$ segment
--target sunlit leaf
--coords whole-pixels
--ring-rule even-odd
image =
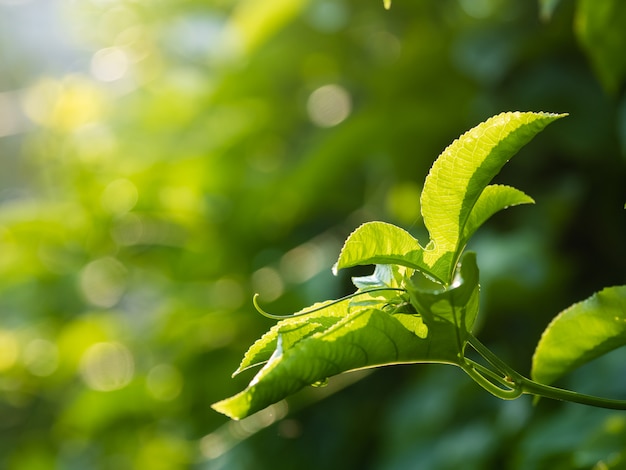
[[[323,332],[316,333],[298,342],[294,347],[287,349],[279,344],[272,358],[253,379],[248,387],[241,393],[212,405],[214,409],[235,419],[240,419],[264,408],[307,386],[326,379],[341,372],[390,364],[421,362],[440,362],[456,364],[458,360],[454,329],[449,323],[438,321],[426,323],[403,314],[399,317],[374,309],[364,309],[351,314]]]
[[[278,336],[282,336],[282,347],[288,348],[305,338],[317,332],[325,330],[348,314],[348,300],[332,305],[310,315],[301,315],[309,311],[316,310],[333,301],[327,301],[318,303],[297,312],[290,318],[286,318],[275,325],[249,348],[237,370],[233,374],[233,376],[252,367],[265,363],[272,355],[276,349]]]
[[[471,211],[463,230],[463,234],[461,238],[461,246],[464,246],[478,228],[490,218],[494,214],[505,208],[516,205],[534,203],[533,199],[521,191],[511,187],[502,185],[489,185],[482,192]]]
[[[407,281],[415,270],[398,265],[385,265],[377,264],[373,274],[368,276],[352,277],[353,283],[360,292],[370,291],[375,288],[377,291],[364,293],[351,299],[349,304],[349,308],[357,307],[378,308],[384,308],[385,305],[395,305],[402,302],[402,296],[399,296],[397,289],[405,288],[406,279]],[[388,290],[378,290],[388,288]]]
[[[618,286],[604,289],[581,302],[573,305],[559,314],[545,330],[538,344],[533,357],[532,378],[539,382],[548,384],[570,371],[616,348],[626,345],[626,286]]]
[[[421,199],[421,208],[425,224],[430,234],[429,250],[424,251],[423,258],[426,264],[434,270],[438,277],[448,279],[457,259],[461,244],[463,234],[473,208],[486,186],[508,160],[524,145],[550,123],[564,115],[544,113],[529,113],[514,112],[500,114],[489,119],[464,134],[445,149],[433,165],[426,179]]]
[[[377,264],[373,274],[368,276],[353,277],[352,280],[355,286],[360,289],[369,289],[379,287],[402,287],[402,283],[406,276],[410,277],[412,270],[406,268],[398,265],[382,264]]]
[[[338,260],[332,269],[335,273],[340,269],[359,265],[376,264],[396,264],[423,271],[430,275],[434,275],[431,271],[422,261],[423,250],[418,241],[406,231],[394,225],[382,222],[369,222],[362,225],[349,235],[342,249]]]

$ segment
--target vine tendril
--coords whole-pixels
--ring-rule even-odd
[[[279,320],[298,317],[306,315],[320,311],[331,306],[358,296],[374,292],[387,291],[394,291],[407,292],[405,288],[381,287],[356,292],[332,301],[316,308],[297,313],[285,315],[278,315],[267,312],[261,308],[258,302],[259,293],[255,293],[253,297],[253,303],[256,310],[262,315],[268,318]]]

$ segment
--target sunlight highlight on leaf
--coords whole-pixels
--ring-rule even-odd
[[[391,364],[421,362],[438,362],[456,364],[458,360],[453,327],[443,324],[434,324],[425,329],[415,319],[408,323],[405,317],[400,321],[392,315],[375,309],[364,309],[348,315],[325,331],[314,334],[300,341],[297,348],[288,349],[284,348],[269,361],[253,379],[247,389],[234,396],[211,405],[214,409],[234,419],[243,418],[305,387],[342,372]]]
[[[423,271],[427,274],[434,276],[428,266],[423,263],[423,249],[417,240],[404,230],[391,224],[380,222],[369,222],[358,227],[347,239],[342,249],[338,260],[333,267],[333,273],[337,273],[341,269],[358,265],[377,264],[396,264]]]
[[[583,301],[573,305],[559,314],[545,330],[538,344],[534,355],[531,375],[534,380],[548,385],[566,373],[614,349],[626,345],[626,285],[606,288]]]
[[[424,260],[428,266],[433,267],[437,264],[437,273],[446,280],[452,271],[462,248],[462,236],[471,213],[481,194],[487,185],[500,170],[502,166],[539,132],[550,123],[564,115],[545,113],[531,113],[511,112],[494,116],[464,134],[448,146],[433,165],[426,179],[421,200],[423,218],[430,235],[434,250],[424,252]]]

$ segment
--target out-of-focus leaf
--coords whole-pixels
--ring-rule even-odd
[[[239,37],[240,46],[247,52],[251,52],[259,46],[278,29],[290,21],[301,12],[308,2],[307,0],[298,0],[294,1],[286,0],[271,0],[260,2],[252,0],[245,0],[238,3],[230,19],[231,27],[235,29]]]
[[[588,55],[597,74],[606,90],[612,93],[617,92],[626,75],[626,55],[623,50],[626,40],[626,2],[619,0],[579,0],[577,8],[575,22],[577,35]]]
[[[405,313],[399,318],[382,311],[373,309],[363,309],[349,315],[325,331],[316,333],[303,339],[290,349],[282,348],[279,341],[277,348],[269,361],[253,379],[245,390],[234,396],[211,405],[215,410],[235,419],[243,418],[307,386],[346,371],[392,364],[423,362],[440,362],[457,364],[457,348],[454,327],[447,322],[437,321],[422,323],[408,320]]]
[[[533,357],[532,378],[539,382],[548,384],[570,371],[614,349],[626,344],[626,286],[618,286],[604,289],[581,302],[573,305],[559,314],[545,330],[538,344]]]
[[[473,208],[488,183],[500,170],[504,164],[539,132],[550,123],[564,115],[546,113],[510,112],[500,114],[489,119],[464,134],[447,147],[433,165],[426,179],[421,199],[421,208],[425,224],[429,232],[431,240],[423,255],[424,261],[440,279],[449,279],[457,260],[458,255],[462,249],[463,234]]]

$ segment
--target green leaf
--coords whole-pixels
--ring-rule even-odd
[[[626,55],[623,50],[626,43],[626,3],[622,0],[579,0],[577,7],[575,22],[577,36],[586,51],[597,74],[606,90],[612,93],[617,93],[626,76]]]
[[[374,273],[368,276],[354,277],[352,279],[354,285],[359,289],[370,289],[380,287],[402,288],[404,284],[404,279],[411,276],[413,271],[409,267],[408,269],[403,266],[387,264],[376,264]]]
[[[462,248],[463,234],[474,207],[486,186],[508,160],[524,145],[550,123],[564,115],[544,113],[528,113],[515,112],[500,114],[489,119],[464,134],[444,150],[432,167],[426,179],[421,198],[421,207],[424,223],[429,232],[431,240],[427,248],[423,253],[423,261],[439,279],[449,280]],[[470,220],[474,222],[483,218],[476,216]]]
[[[626,286],[618,286],[604,289],[581,302],[573,305],[559,314],[545,330],[538,344],[533,357],[532,378],[538,382],[549,384],[570,371],[614,349],[626,344]]]
[[[375,309],[363,309],[348,315],[326,330],[311,335],[299,341],[288,349],[278,341],[277,347],[271,358],[241,393],[212,405],[215,410],[235,419],[240,419],[264,408],[307,386],[342,372],[391,364],[425,362],[459,363],[454,327],[447,322],[435,321],[429,323],[417,316],[404,314],[394,315]]]
[[[459,332],[459,348],[465,339],[465,334],[471,331],[478,313],[479,303],[479,274],[475,252],[465,252],[456,275],[452,284],[449,288],[443,288],[439,286],[425,288],[415,282],[409,289],[411,300],[416,309],[428,320],[431,315],[434,319],[446,321],[455,327]]]
[[[485,188],[479,197],[471,211],[464,228],[460,243],[463,247],[478,228],[497,212],[511,206],[523,204],[530,204],[535,203],[533,199],[518,189],[509,186],[499,185],[490,185]]]
[[[283,347],[289,348],[299,341],[319,331],[325,330],[347,315],[349,300],[332,305],[310,315],[301,316],[301,314],[318,309],[326,304],[330,304],[332,301],[321,302],[296,312],[292,318],[286,318],[275,325],[249,348],[245,354],[239,367],[233,374],[234,376],[252,367],[265,363],[273,354],[277,346],[278,335],[282,336]]]
[[[418,241],[406,231],[394,225],[382,222],[369,222],[360,226],[348,236],[340,253],[339,259],[333,267],[335,275],[339,269],[360,265],[377,264],[395,264],[422,271],[429,275],[436,277],[423,262],[423,250]]]

